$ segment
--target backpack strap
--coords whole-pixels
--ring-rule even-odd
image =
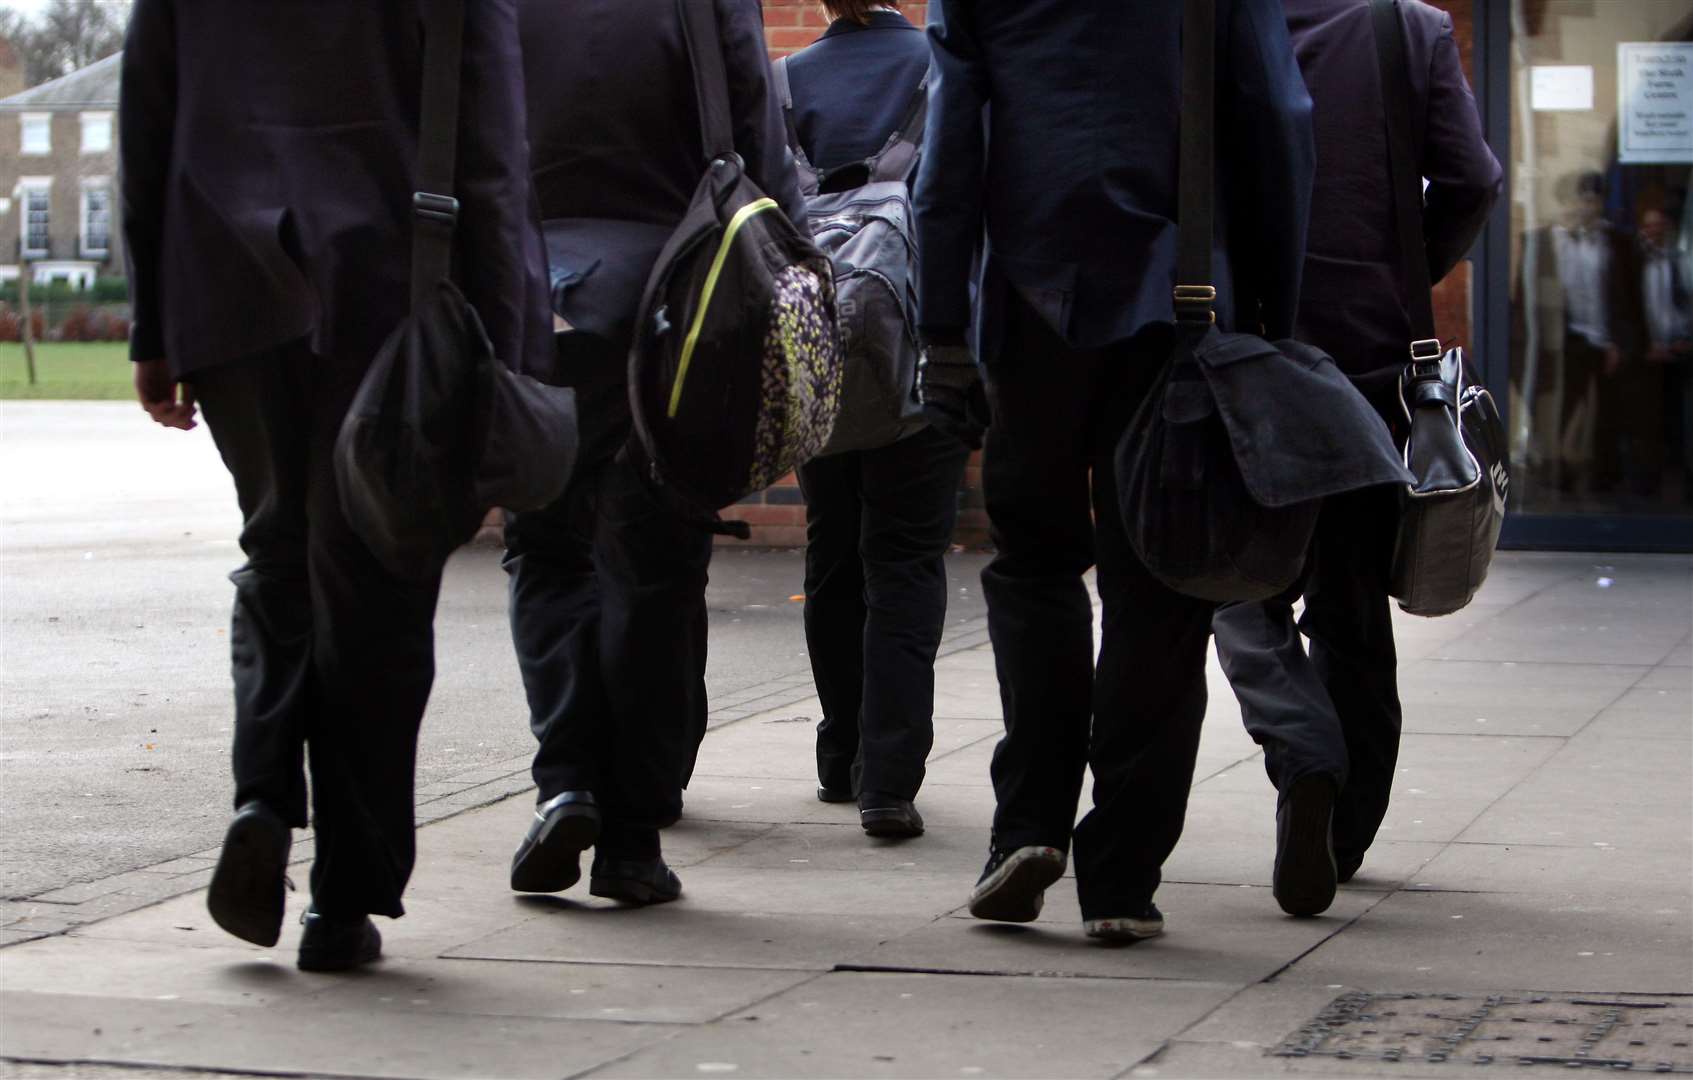
[[[1215,321],[1216,288],[1213,279],[1213,247],[1215,204],[1215,65],[1216,21],[1215,0],[1185,0],[1181,32],[1183,113],[1180,131],[1176,278],[1173,305],[1178,325],[1201,331]]]
[[[818,171],[810,162],[801,145],[795,120],[788,61],[788,57],[781,57],[771,65],[772,85],[782,109],[785,125],[787,142],[793,157],[802,195],[813,196],[818,192],[821,177]]]
[[[718,159],[734,153],[734,145],[728,80],[720,33],[717,22],[715,0],[676,0],[693,73],[706,166]]]
[[[883,148],[865,163],[869,170],[869,182],[888,181],[905,182],[910,178],[920,154],[926,121],[928,89],[932,73],[932,64],[924,73],[913,95],[903,123],[890,136]]]
[[[1372,16],[1385,117],[1391,194],[1400,251],[1401,274],[1412,331],[1411,358],[1418,361],[1438,361],[1441,354],[1432,307],[1431,284],[1422,219],[1423,209],[1422,180],[1417,162],[1411,87],[1404,32],[1396,0],[1372,0]]]
[[[450,276],[452,247],[460,206],[454,195],[459,113],[464,0],[427,0],[424,4],[424,54],[418,150],[415,166],[416,191],[413,196],[411,291],[413,310],[418,310],[433,293],[436,285]]]

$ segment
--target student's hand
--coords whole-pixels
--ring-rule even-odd
[[[1615,345],[1611,345],[1604,348],[1603,375],[1612,376],[1619,370],[1622,364],[1622,353],[1619,347]]]
[[[159,358],[134,363],[134,384],[138,400],[154,421],[163,426],[186,431],[196,427],[196,409],[192,387],[188,384],[179,382],[171,375],[166,360]]]
[[[981,448],[983,435],[991,417],[979,369],[968,348],[957,345],[930,345],[924,349],[918,366],[917,394],[925,416],[936,428],[974,449]]]

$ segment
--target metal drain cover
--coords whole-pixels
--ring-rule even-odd
[[[1338,998],[1313,1020],[1288,1037],[1271,1053],[1285,1057],[1324,1057],[1359,1061],[1534,1065],[1693,1075],[1693,1000],[1616,995],[1568,997],[1517,995],[1468,996],[1436,993],[1373,994],[1353,991]]]

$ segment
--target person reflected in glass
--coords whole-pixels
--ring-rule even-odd
[[[1693,503],[1693,417],[1693,301],[1691,297],[1688,253],[1682,250],[1674,218],[1664,205],[1648,205],[1641,213],[1639,233],[1640,280],[1646,335],[1644,392],[1662,402],[1665,458],[1669,471],[1679,474],[1682,503]]]

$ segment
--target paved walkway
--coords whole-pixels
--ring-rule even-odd
[[[507,859],[530,811],[524,794],[448,815],[423,828],[406,919],[386,925],[387,959],[354,977],[307,976],[293,969],[294,926],[273,951],[244,947],[211,925],[198,891],[81,927],[13,922],[0,957],[0,1077],[249,1073],[372,1077],[775,1076],[1254,1076],[1272,1074],[1463,1076],[1584,1066],[1693,1073],[1693,560],[1579,555],[1505,556],[1476,605],[1450,619],[1400,621],[1406,733],[1393,810],[1363,870],[1322,919],[1284,918],[1269,893],[1274,797],[1226,685],[1217,674],[1186,831],[1158,898],[1170,924],[1166,937],[1130,947],[1104,947],[1083,937],[1071,881],[1054,887],[1040,923],[1013,928],[973,922],[961,907],[985,854],[989,758],[1000,726],[990,651],[966,642],[939,663],[935,751],[920,802],[931,831],[913,843],[871,842],[858,830],[852,808],[817,803],[810,768],[815,700],[782,705],[719,726],[706,741],[684,821],[666,834],[666,854],[685,882],[685,900],[659,909],[622,910],[574,891],[559,898],[516,898],[504,890]]]

